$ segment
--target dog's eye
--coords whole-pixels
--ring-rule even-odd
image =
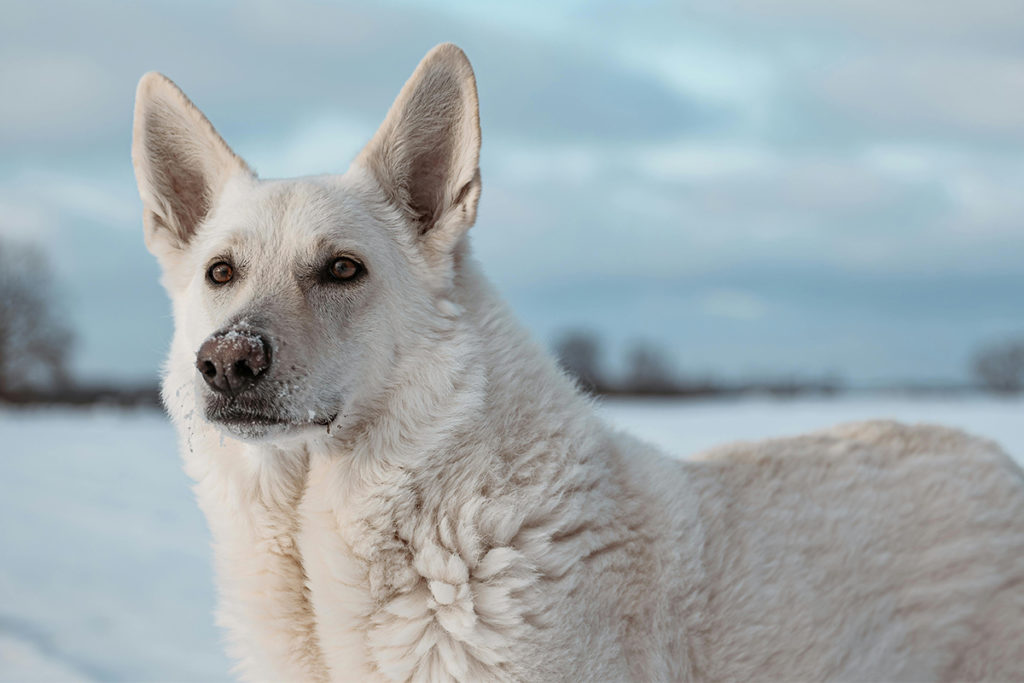
[[[345,281],[350,280],[359,275],[362,270],[362,265],[350,258],[346,257],[339,257],[330,262],[328,269],[330,276],[334,279],[340,281]]]
[[[233,277],[233,268],[229,263],[221,261],[212,265],[207,272],[207,276],[210,282],[219,285],[225,284],[231,281]]]

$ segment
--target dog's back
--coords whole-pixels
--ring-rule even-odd
[[[868,421],[802,437],[728,446],[703,454],[687,467],[701,498],[701,520],[705,530],[707,599],[702,661],[696,667],[711,679],[976,680],[1020,680],[1024,675],[1024,478],[1019,468],[992,443],[946,428]]]

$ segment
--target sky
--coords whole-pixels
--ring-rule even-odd
[[[198,104],[233,148],[265,178],[343,171],[372,133],[418,60],[439,41],[459,43],[475,66],[481,103],[483,192],[472,240],[474,253],[526,325],[546,343],[575,328],[599,334],[612,364],[636,342],[659,344],[685,374],[730,378],[839,376],[852,386],[892,381],[936,382],[965,380],[971,354],[980,344],[1024,334],[1024,7],[1019,1],[699,0],[688,2],[342,2],[8,2],[0,36],[0,238],[39,245],[48,256],[59,308],[78,334],[72,367],[86,381],[148,381],[157,374],[173,324],[155,261],[143,247],[140,204],[129,159],[134,84],[149,69],[168,74]]]

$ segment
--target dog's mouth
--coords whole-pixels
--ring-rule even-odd
[[[286,388],[271,384],[231,396],[210,391],[200,384],[196,388],[202,407],[202,417],[226,436],[252,442],[287,440],[295,438],[314,438],[319,434],[331,436],[342,405],[340,397],[309,405],[298,396],[290,395]]]
[[[313,427],[329,429],[338,415],[321,415],[311,410],[303,419],[296,416],[244,406],[234,402],[228,403],[215,402],[207,405],[206,416],[207,420],[220,425],[234,434],[248,438],[256,438],[289,431]]]
[[[302,426],[311,425],[327,427],[336,416],[322,417],[313,416],[305,420],[298,420],[293,417],[249,412],[243,411],[216,410],[208,413],[208,419],[227,425],[280,426]]]

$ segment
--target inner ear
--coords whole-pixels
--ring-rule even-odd
[[[437,251],[448,251],[474,222],[479,194],[479,161],[480,135],[476,86],[471,66],[460,49],[450,43],[436,46],[426,55],[399,94],[379,130],[355,161],[373,175],[389,199],[405,216],[424,244]]]
[[[442,135],[438,146],[424,145],[423,151],[414,157],[410,166],[409,174],[411,182],[407,190],[409,203],[415,220],[418,224],[418,233],[423,234],[433,228],[443,208],[445,184],[450,173],[452,151],[450,137]]]

